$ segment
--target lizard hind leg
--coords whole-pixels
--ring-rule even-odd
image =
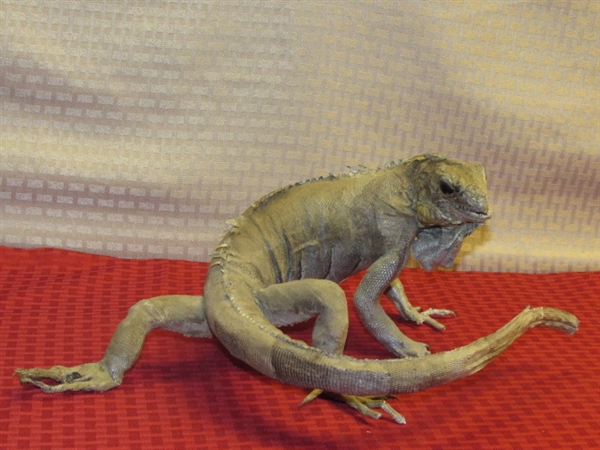
[[[23,383],[28,383],[38,387],[47,394],[67,391],[89,391],[102,392],[120,385],[125,372],[132,367],[140,354],[147,334],[154,328],[161,328],[196,337],[212,337],[204,316],[203,298],[199,296],[177,295],[170,295],[156,297],[140,301],[132,307],[126,317],[118,326],[109,344],[102,360],[72,367],[56,366],[46,369],[38,368],[16,369],[15,373]]]
[[[332,354],[341,354],[345,346],[348,329],[348,320],[347,301],[344,291],[335,283],[331,281],[318,279],[304,279],[271,285],[257,292],[256,296],[261,309],[269,321],[276,326],[293,325],[317,316],[312,335],[312,346]]]
[[[328,353],[341,354],[345,345],[348,329],[348,320],[347,301],[344,291],[335,283],[331,281],[318,279],[304,279],[268,286],[257,293],[257,298],[263,312],[270,322],[277,326],[290,325],[304,321],[318,314],[312,334],[312,345]],[[324,392],[322,389],[315,389],[302,400],[301,407],[316,398]]]
[[[277,326],[291,325],[318,315],[312,334],[312,345],[328,353],[339,354],[343,352],[348,330],[348,323],[347,300],[344,292],[336,283],[327,280],[313,279],[306,279],[273,285],[258,291],[257,296],[261,309],[270,322]],[[373,408],[380,409],[390,415],[395,422],[401,424],[405,423],[405,418],[388,404],[385,397],[355,396],[325,392],[321,389],[314,389],[302,401],[301,406],[306,404],[315,399],[322,394],[335,400],[343,402],[367,417],[378,419],[382,414]]]

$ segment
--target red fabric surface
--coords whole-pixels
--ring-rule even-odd
[[[159,330],[150,334],[141,358],[120,387],[102,394],[88,393],[45,394],[35,388],[21,385],[11,372],[17,367],[47,367],[55,364],[72,365],[100,359],[116,325],[137,300],[166,293],[200,294],[207,265],[180,261],[148,260],[124,260],[51,249],[28,250],[0,248],[1,362],[0,449],[113,448],[142,449],[197,448],[242,449],[265,448],[466,448],[528,448],[600,448],[599,416],[600,412],[597,306],[600,292],[600,273],[568,273],[547,275],[406,271],[401,275],[408,294],[414,305],[454,309],[459,317],[442,319],[449,328],[443,332],[405,324],[400,325],[412,338],[429,343],[435,352],[451,349],[494,331],[527,306],[547,305],[570,310],[581,319],[580,329],[573,337],[544,328],[531,329],[498,359],[476,375],[418,393],[400,396],[391,403],[408,419],[408,425],[395,425],[388,417],[377,421],[363,417],[344,405],[321,399],[299,408],[306,391],[271,380],[230,357],[216,340],[194,339]],[[351,310],[351,327],[346,353],[357,357],[388,358],[389,354],[373,340]],[[309,339],[311,322],[287,329],[295,338]],[[342,285],[349,295],[354,291],[361,277],[354,277]],[[396,312],[386,303],[386,309],[401,323]]]

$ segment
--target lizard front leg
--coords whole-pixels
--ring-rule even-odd
[[[450,310],[440,309],[430,309],[423,311],[419,307],[415,307],[411,305],[404,291],[404,289],[399,279],[395,279],[390,285],[386,292],[386,296],[390,299],[404,319],[415,323],[418,325],[425,323],[437,330],[444,330],[446,327],[436,320],[431,317],[433,316],[455,316],[454,312]]]
[[[16,369],[15,373],[23,383],[30,383],[49,393],[69,391],[91,391],[102,392],[120,385],[126,371],[131,368],[140,355],[147,334],[154,328],[161,328],[196,337],[212,337],[204,316],[203,298],[199,296],[171,295],[156,297],[140,301],[133,306],[126,317],[118,326],[109,344],[102,360],[71,367],[57,366],[47,369],[38,368],[24,369]],[[58,384],[47,384],[46,380],[52,380]]]
[[[415,341],[403,334],[383,309],[380,303],[380,297],[396,279],[406,260],[405,249],[388,253],[383,256],[372,264],[355,292],[354,301],[362,321],[373,336],[387,349],[398,357],[420,357],[430,353],[426,344]]]

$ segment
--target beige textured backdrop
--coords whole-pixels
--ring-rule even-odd
[[[600,269],[598,172],[600,168],[599,87],[599,1],[290,1],[109,1],[40,1],[0,0],[1,70],[0,244],[21,247],[51,246],[124,257],[205,260],[225,229],[224,223],[266,192],[294,181],[345,170],[347,165],[375,165],[429,151],[483,163],[488,171],[494,218],[466,242],[459,269],[539,272]]]

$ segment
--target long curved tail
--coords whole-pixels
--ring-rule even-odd
[[[497,331],[460,348],[418,358],[379,360],[360,360],[344,356],[330,355],[286,338],[279,338],[274,346],[271,361],[277,378],[284,382],[300,386],[353,395],[381,395],[417,391],[452,381],[475,373],[484,367],[511,345],[513,341],[529,329],[536,326],[549,327],[572,335],[577,330],[579,321],[573,314],[554,308],[539,307],[526,309]]]

